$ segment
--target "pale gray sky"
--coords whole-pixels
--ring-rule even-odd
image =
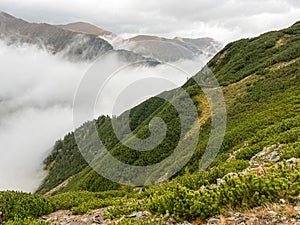
[[[198,37],[209,36],[225,43],[231,41],[244,37],[255,36],[270,30],[279,29],[289,26],[300,19],[300,2],[296,0],[188,0],[184,1],[180,0],[152,0],[148,1],[134,0],[25,0],[0,0],[0,10],[4,11],[29,21],[40,22],[44,22],[58,24],[79,21],[89,22],[116,33],[125,36],[131,36],[137,34],[150,34],[168,37],[180,36],[185,37]]]

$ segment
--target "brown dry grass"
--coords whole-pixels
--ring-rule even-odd
[[[288,39],[285,35],[284,37],[280,38],[276,43],[274,47],[274,48],[278,48],[286,44],[286,43]]]
[[[284,62],[280,62],[276,64],[275,64],[268,69],[273,72],[279,70],[292,64],[300,60],[300,57],[299,57],[297,58],[296,58],[292,60]]]

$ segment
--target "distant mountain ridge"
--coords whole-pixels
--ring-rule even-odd
[[[1,27],[0,25],[0,38],[6,40],[8,44],[22,44],[24,43],[37,45],[38,47],[45,48],[51,53],[54,54],[62,53],[67,58],[75,61],[82,60],[91,60],[113,49],[113,48],[108,42],[93,35],[74,32],[64,30],[55,26],[43,23],[40,24],[36,23],[29,23],[21,19],[18,19],[1,11],[0,16]]]
[[[105,40],[94,34],[84,33],[77,31],[72,31],[63,29],[56,26],[44,23],[30,23],[12,16],[4,12],[0,12],[0,39],[5,40],[8,45],[28,44],[37,46],[42,49],[46,49],[50,53],[54,55],[60,54],[65,58],[71,61],[92,61],[100,56],[109,52],[116,53],[119,59],[129,62],[139,60],[153,61],[155,64],[159,63],[155,60],[146,58],[141,55],[125,50],[114,50],[113,46]]]
[[[71,23],[63,25],[57,25],[57,27],[62,28],[66,30],[78,32],[84,33],[91,34],[99,36],[105,36],[116,37],[117,35],[111,32],[100,28],[94,25],[88,23],[82,22],[74,22],[76,23]]]
[[[140,35],[124,40],[119,48],[123,48],[148,57],[154,58],[160,61],[165,62],[172,62],[177,61],[181,59],[192,59],[198,56],[202,55],[210,58],[216,54],[222,47],[222,45],[216,41],[211,38],[199,38],[195,39],[185,38],[176,37],[172,39],[164,38],[156,36],[143,35]]]
[[[35,45],[46,50],[52,54],[59,54],[71,61],[92,61],[98,57],[105,54],[110,51],[117,53],[120,59],[130,62],[137,60],[141,60],[154,61],[156,65],[159,62],[172,62],[184,59],[193,59],[198,56],[202,55],[208,58],[213,56],[217,51],[221,49],[221,44],[210,38],[188,39],[190,38],[177,38],[171,39],[146,35],[141,35],[125,40],[119,37],[115,34],[91,24],[83,22],[78,22],[62,25],[54,25],[43,23],[30,23],[24,20],[15,17],[4,12],[0,12],[0,38],[9,44],[28,44]],[[113,48],[114,41],[118,38],[118,45]]]

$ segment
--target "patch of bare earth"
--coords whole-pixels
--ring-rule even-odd
[[[226,214],[225,214],[211,218],[204,224],[209,224],[232,225],[271,225],[275,224],[286,225],[300,225],[300,203],[293,204],[282,202],[283,203],[265,205],[264,207],[259,207],[249,210],[242,212],[230,211]]]
[[[105,220],[104,219],[104,214],[105,208],[101,209],[94,210],[89,214],[77,215],[73,215],[71,211],[67,210],[61,210],[40,218],[41,221],[45,221],[49,222],[54,225],[87,225],[106,224],[110,224]]]
[[[286,43],[288,39],[288,37],[286,36],[282,37],[276,42],[276,43],[274,47],[274,48],[278,48],[286,44]]]
[[[276,64],[275,64],[269,68],[271,72],[272,71],[273,72],[279,70],[292,64],[300,60],[300,57],[299,57],[297,58],[296,58],[292,60],[284,62],[280,62]]]
[[[57,192],[68,185],[68,184],[73,177],[69,177],[68,179],[64,181],[60,184],[46,193],[45,195],[48,196],[53,194]]]

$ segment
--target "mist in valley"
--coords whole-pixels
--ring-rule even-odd
[[[1,78],[0,89],[0,151],[1,157],[0,190],[19,190],[32,192],[38,187],[45,175],[42,162],[49,153],[56,140],[60,139],[66,134],[74,129],[72,118],[72,107],[75,94],[81,80],[93,65],[93,63],[80,62],[76,63],[67,61],[59,55],[52,55],[45,51],[28,45],[14,46],[7,46],[5,42],[0,42],[0,58],[1,62],[0,73]],[[117,115],[150,97],[183,84],[188,77],[198,72],[208,59],[202,57],[192,60],[183,60],[167,65],[162,64],[155,67],[141,66],[137,67],[131,66],[120,70],[108,81],[101,88],[101,95],[95,103],[94,119],[102,114],[109,115]],[[133,91],[134,97],[124,101],[116,107],[114,103],[131,84],[138,84],[138,88]],[[99,76],[107,76],[100,71],[105,71],[106,62],[99,59],[100,64],[103,70],[99,71]],[[145,83],[141,81],[152,78],[152,82]],[[82,122],[94,118],[82,118]]]

